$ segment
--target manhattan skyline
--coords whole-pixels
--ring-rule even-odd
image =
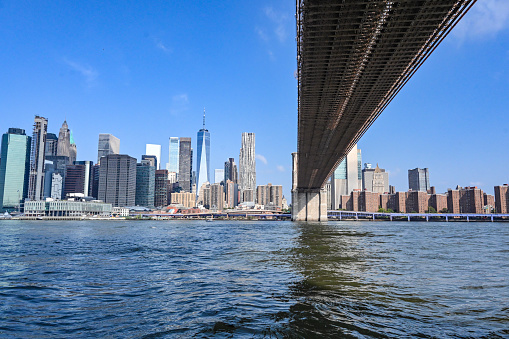
[[[35,114],[48,118],[48,133],[58,133],[63,121],[67,120],[78,148],[78,160],[95,160],[97,156],[97,138],[100,133],[110,133],[121,140],[120,152],[141,159],[146,144],[162,144],[161,169],[168,161],[168,141],[171,136],[192,137],[192,147],[196,149],[196,132],[200,127],[203,106],[207,107],[207,127],[211,134],[211,170],[219,168],[232,156],[238,162],[241,132],[256,133],[257,184],[282,184],[287,199],[291,185],[291,152],[296,151],[297,110],[294,3],[289,1],[209,5],[159,3],[148,6],[142,5],[47,4],[35,1],[29,5],[13,1],[3,1],[0,7],[1,37],[8,52],[1,55],[0,60],[4,66],[0,90],[2,95],[0,130],[5,133],[11,126],[31,131]],[[407,190],[407,170],[418,167],[430,169],[430,182],[440,193],[455,186],[477,185],[492,194],[493,187],[509,181],[507,149],[509,142],[508,92],[509,46],[508,28],[509,6],[505,1],[486,1],[478,2],[384,112],[357,145],[363,152],[363,162],[379,163],[389,172],[390,182],[399,191]]]

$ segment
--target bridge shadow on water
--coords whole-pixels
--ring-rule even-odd
[[[414,259],[422,256],[413,249],[416,239],[407,240],[408,234],[384,229],[334,223],[302,223],[296,225],[299,231],[294,248],[289,249],[288,258],[300,278],[289,284],[289,295],[279,297],[292,300],[294,304],[288,308],[288,313],[278,315],[288,321],[286,336],[308,338],[434,338],[501,338],[509,333],[495,330],[501,323],[495,327],[485,321],[483,317],[472,316],[474,311],[453,312],[449,303],[463,304],[465,300],[454,300],[453,296],[436,297],[445,289],[441,286],[427,286],[418,282],[422,277],[418,271],[428,274],[428,266],[423,266]]]
[[[293,337],[318,338],[329,337],[357,338],[364,336],[379,338],[389,337],[379,331],[380,324],[370,324],[368,319],[371,315],[380,316],[380,309],[373,305],[372,300],[374,296],[365,277],[369,270],[365,258],[370,255],[358,244],[363,238],[373,236],[368,232],[362,232],[339,229],[326,223],[302,223],[295,226],[299,228],[300,235],[296,241],[296,245],[289,254],[290,261],[302,279],[289,285],[291,298],[297,302],[290,307],[287,316],[289,321],[288,326],[288,336]],[[383,299],[382,295],[377,295],[378,299]]]

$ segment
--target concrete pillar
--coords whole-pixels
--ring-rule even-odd
[[[292,153],[293,166],[292,175],[292,221],[327,221],[327,194],[326,190],[321,188],[315,189],[304,189],[298,188],[298,177],[297,173],[298,163],[298,153]]]
[[[312,190],[302,190],[296,189],[292,191],[292,221],[327,221],[327,194],[324,189]]]

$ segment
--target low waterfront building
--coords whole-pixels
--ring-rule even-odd
[[[57,200],[47,199],[46,201],[42,200],[36,201],[26,201],[24,209],[25,216],[32,217],[80,217],[84,215],[91,216],[91,215],[108,216],[112,213],[112,204],[99,201],[86,201],[64,200]]]

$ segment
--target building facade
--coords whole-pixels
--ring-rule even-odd
[[[409,190],[418,191],[422,191],[426,192],[430,189],[429,170],[428,168],[416,168],[408,170],[408,174]]]
[[[495,203],[495,209],[497,213],[500,213],[505,214],[509,213],[509,187],[508,183],[503,185],[494,187],[495,197],[494,195]]]
[[[44,175],[45,153],[45,147],[48,121],[45,117],[36,116],[34,120],[33,133],[31,143],[30,169],[29,176],[28,196],[28,200],[42,200],[44,193]]]
[[[197,188],[200,188],[203,183],[211,181],[210,172],[210,133],[205,127],[205,112],[204,110],[203,121],[203,127],[198,131],[197,136],[197,179],[196,177]]]
[[[244,194],[244,191],[251,190],[253,193],[256,188],[256,170],[255,147],[255,134],[243,132],[242,137],[241,147],[239,157],[239,190],[241,191],[242,195],[243,202],[254,202],[254,194]],[[243,200],[248,199],[250,200]]]
[[[154,200],[154,205],[157,207],[164,207],[168,205],[168,170],[155,170],[155,177]]]
[[[348,195],[355,190],[362,188],[362,157],[361,150],[357,148],[357,145],[354,146],[343,160],[339,164],[331,178],[331,204],[332,209],[338,209],[341,202],[341,196]]]
[[[366,163],[362,173],[362,189],[370,192],[379,193],[389,193],[389,176],[385,169],[379,169],[378,163],[375,169],[368,167]]]
[[[99,170],[98,200],[99,199],[116,207],[135,206],[136,176],[136,159],[128,155],[114,154],[110,154],[103,157],[102,158]]]
[[[13,210],[20,207],[23,198],[27,197],[28,187],[28,175],[30,167],[30,153],[31,137],[26,135],[24,129],[14,128],[9,128],[7,133],[2,135],[0,155],[0,210]]]
[[[176,173],[178,177],[179,167],[179,159],[180,155],[179,144],[179,138],[177,137],[170,137],[169,140],[169,161],[167,165],[167,170],[170,172]]]
[[[58,143],[58,137],[53,133],[47,133],[46,140],[45,151],[45,155],[48,156],[55,156],[57,155]]]
[[[155,192],[155,167],[147,163],[138,163],[136,169],[136,188],[135,203],[137,206],[141,206],[149,208],[154,208]]]
[[[179,153],[179,162],[178,181],[181,188],[184,192],[192,192],[192,179],[191,181],[192,173],[192,155],[191,138],[185,137],[180,138]]]
[[[98,149],[98,158],[97,162],[99,165],[101,157],[111,154],[119,154],[120,142],[120,140],[111,134],[99,134]]]
[[[215,169],[214,172],[214,183],[224,183],[224,176],[225,174],[224,169]]]

